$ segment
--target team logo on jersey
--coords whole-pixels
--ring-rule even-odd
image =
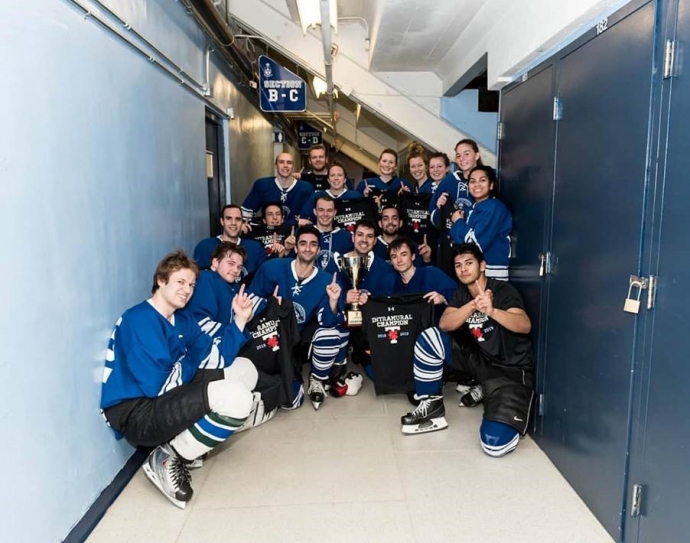
[[[479,342],[485,341],[485,333],[490,331],[494,328],[492,327],[484,329],[484,324],[489,321],[489,317],[483,313],[475,311],[466,319],[470,332],[475,339]]]
[[[333,253],[327,250],[320,250],[316,260],[317,264],[320,268],[325,270],[333,257]]]
[[[297,322],[298,324],[302,324],[306,322],[306,313],[304,307],[298,303],[293,300],[293,305],[296,317]]]
[[[400,329],[399,325],[394,327],[387,327],[385,328],[386,332],[386,338],[389,340],[391,344],[397,344],[398,340],[400,336]]]

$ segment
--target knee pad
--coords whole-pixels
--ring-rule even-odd
[[[245,385],[248,389],[253,390],[256,386],[258,379],[258,372],[252,361],[244,357],[237,357],[229,367],[224,368],[224,379],[228,381],[236,381]]]
[[[480,429],[480,440],[483,451],[487,454],[493,457],[501,457],[511,452],[517,447],[520,437],[520,433],[513,427],[501,422],[491,420],[483,419]]]
[[[253,404],[253,394],[249,388],[241,382],[234,380],[219,380],[213,381],[208,384],[207,392],[210,410],[222,416],[240,419],[244,419],[248,417],[251,411]]]

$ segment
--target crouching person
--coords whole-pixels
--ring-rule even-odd
[[[460,405],[472,407],[484,402],[484,414],[480,430],[481,448],[491,456],[502,456],[514,450],[527,428],[533,393],[534,372],[531,343],[528,337],[531,325],[519,293],[510,283],[485,278],[486,263],[479,248],[474,244],[461,244],[456,249],[454,259],[455,270],[460,283],[452,301],[444,312],[438,326],[426,329],[416,342],[414,356],[414,370],[416,394],[421,401],[415,410],[401,418],[403,434],[412,434],[445,429],[447,425],[441,388],[444,364],[477,380],[479,384],[471,389],[461,398]]]
[[[203,332],[192,315],[184,309],[193,292],[198,273],[197,265],[183,251],[168,254],[158,265],[153,280],[152,297],[126,311],[116,323],[107,350],[103,379],[101,407],[106,420],[120,438],[125,437],[133,446],[154,447],[143,467],[147,477],[172,503],[183,509],[193,494],[188,470],[191,463],[231,436],[247,419],[253,404],[252,390],[257,383],[257,371],[249,360],[236,357],[238,351],[249,338],[244,326],[251,315],[252,305],[242,286],[232,302],[235,318],[220,337],[213,339]]]

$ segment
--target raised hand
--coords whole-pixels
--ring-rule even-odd
[[[488,316],[492,316],[494,311],[493,302],[493,292],[489,289],[483,290],[477,281],[477,285],[479,288],[480,294],[476,296],[474,300],[476,309]]]
[[[283,244],[285,248],[286,252],[293,250],[296,245],[295,231],[294,226],[292,226],[290,236],[286,237],[283,243]]]
[[[436,205],[439,210],[447,202],[448,194],[449,193],[443,192],[439,197]]]
[[[245,325],[251,317],[253,306],[251,299],[245,291],[245,287],[243,283],[232,301],[232,309],[234,313],[234,320],[239,329],[243,330]]]
[[[284,256],[284,255],[286,251],[285,247],[277,241],[277,235],[274,231],[273,238],[271,249],[272,254],[276,254],[280,257]]]
[[[241,230],[242,234],[246,234],[250,231],[252,230],[251,224],[248,222],[243,222],[242,225]]]
[[[279,304],[282,304],[282,297],[278,295],[279,289],[279,285],[276,285],[276,286],[273,292],[272,296],[277,300]]]
[[[431,263],[431,256],[432,252],[431,248],[427,243],[427,235],[424,233],[423,242],[418,248],[418,253],[425,263]]]
[[[337,282],[336,277],[337,279],[337,271],[333,276],[331,283],[326,287],[326,291],[331,302],[332,305],[334,301],[337,305],[337,302],[341,294],[342,288]]]
[[[364,179],[365,187],[362,194],[366,197],[367,197],[371,191],[367,181],[365,180]]]

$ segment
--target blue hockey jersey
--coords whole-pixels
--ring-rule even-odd
[[[512,230],[512,217],[508,209],[501,201],[494,198],[489,198],[473,205],[465,219],[456,221],[450,231],[451,237],[455,243],[476,243],[483,252],[486,263],[486,276],[507,280],[509,275],[508,271],[510,254],[510,234]]]
[[[440,214],[437,208],[437,202],[441,194],[447,193],[450,201],[454,203],[454,206],[456,210],[464,209],[465,216],[474,203],[474,198],[469,194],[468,181],[463,178],[461,171],[456,171],[448,174],[438,186],[432,196],[429,206],[432,224],[440,229]]]
[[[154,398],[192,380],[199,368],[210,369],[220,369],[231,365],[236,357],[239,350],[250,337],[246,331],[241,331],[235,326],[228,326],[221,338],[212,339],[201,330],[192,314],[183,309],[175,312],[171,321],[162,316],[149,301],[144,301],[126,311],[115,324],[107,349],[102,388],[101,408],[105,409],[128,399],[145,397]]]
[[[243,269],[239,278],[240,281],[249,275],[255,272],[267,258],[266,252],[263,246],[259,243],[253,240],[240,238],[238,244],[246,250],[247,256],[244,262]],[[194,260],[201,269],[209,269],[211,265],[211,257],[215,249],[222,241],[221,236],[218,236],[205,239],[198,243],[194,250]]]
[[[224,280],[217,272],[210,270],[203,270],[198,276],[193,295],[184,309],[193,315],[203,332],[212,337],[222,337],[226,327],[231,321],[233,317],[232,302],[240,287],[240,283],[231,284]],[[267,302],[261,298],[253,297],[253,314],[260,312]]]
[[[331,310],[326,288],[333,278],[316,267],[306,279],[299,279],[295,270],[296,260],[280,259],[273,259],[263,264],[256,273],[248,292],[262,298],[266,298],[272,295],[277,284],[279,288],[278,296],[292,300],[300,332],[311,319],[316,318],[320,325],[326,327],[333,327],[344,322],[344,307],[341,300],[338,305],[338,311],[335,315]]]
[[[415,273],[408,283],[403,283],[400,274],[396,274],[393,293],[396,294],[424,294],[435,291],[443,295],[449,304],[452,299],[458,286],[457,282],[452,279],[440,269],[434,266],[428,266],[423,268],[416,267]],[[448,304],[435,305],[434,318],[437,325],[441,316]]]
[[[335,200],[341,199],[358,199],[363,197],[359,192],[352,190],[346,190],[336,196],[330,190],[320,191],[313,194],[310,199],[300,212],[300,217],[315,222],[315,216],[314,211],[316,200],[319,196],[327,195],[331,197]]]
[[[332,274],[338,271],[338,268],[335,259],[344,254],[353,250],[352,234],[346,230],[338,228],[334,228],[331,232],[320,232],[320,250],[315,262],[316,266],[327,273],[332,277]]]
[[[275,177],[264,177],[256,180],[242,205],[243,219],[250,220],[258,214],[264,205],[271,202],[281,202],[283,209],[285,222],[292,225],[302,209],[311,197],[314,191],[313,186],[307,181],[294,180],[288,188],[283,189]]]
[[[395,191],[399,191],[404,185],[412,191],[413,187],[409,182],[398,176],[394,176],[390,182],[385,182],[379,177],[363,179],[356,188],[356,191],[363,195],[364,189],[368,186],[373,189],[377,189],[382,192]]]

